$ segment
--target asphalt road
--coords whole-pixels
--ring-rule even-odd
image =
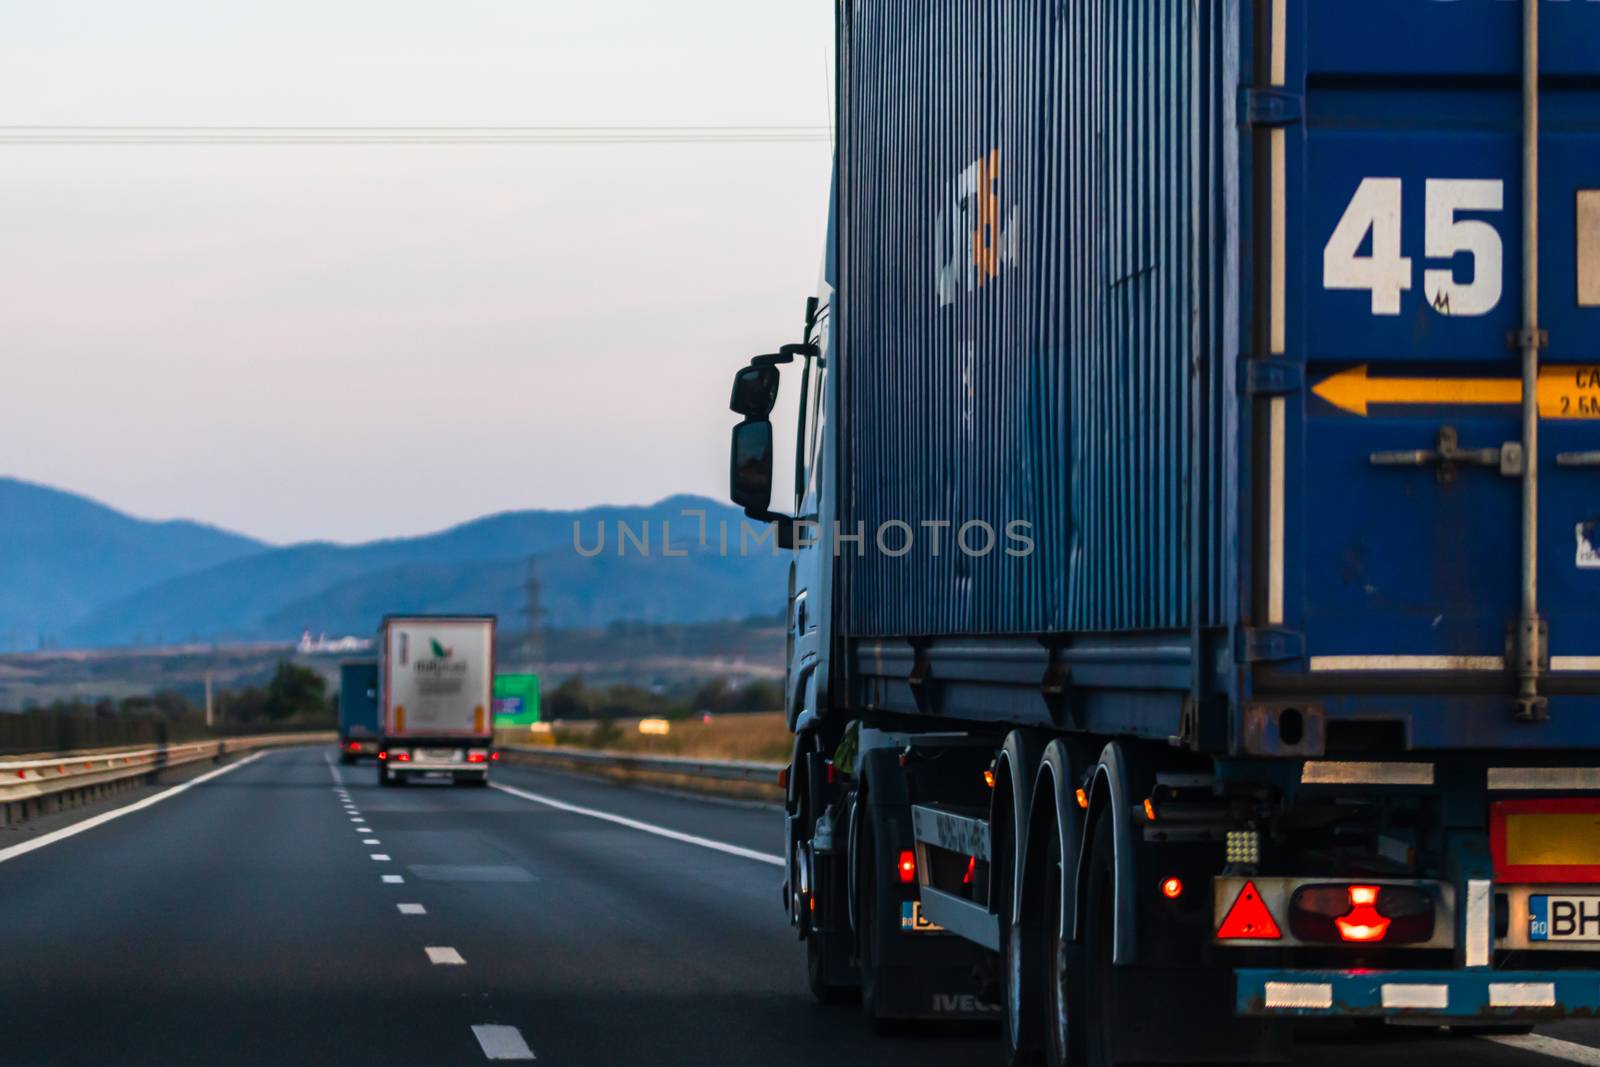
[[[998,1062],[996,1039],[982,1030],[875,1038],[853,1008],[816,1006],[805,990],[802,953],[781,915],[775,859],[779,815],[770,809],[690,799],[516,767],[496,767],[496,789],[378,788],[371,766],[339,767],[323,749],[272,752],[197,783],[165,800],[0,863],[0,1064],[470,1064],[525,1051],[548,1065],[965,1064]],[[1410,1067],[1447,1058],[1460,1067],[1534,1067],[1574,1059],[1600,1065],[1600,1023],[1569,1023],[1512,1047],[1475,1038],[1403,1033],[1301,1045],[1295,1062],[1333,1067]]]

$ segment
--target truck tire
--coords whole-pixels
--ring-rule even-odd
[[[1043,971],[1044,1061],[1050,1067],[1066,1067],[1085,1063],[1084,1030],[1088,1006],[1084,993],[1084,945],[1062,934],[1061,919],[1065,894],[1075,871],[1064,869],[1059,834],[1053,824],[1048,829],[1039,872],[1041,892],[1033,894],[1037,926],[1033,932],[1045,951],[1034,953],[1034,960]]]
[[[1046,925],[1043,920],[1058,896],[1035,890],[1025,892],[1021,914],[1012,914],[1016,886],[1029,872],[1010,870],[1015,861],[1003,858],[1007,871],[997,884],[1000,926],[1000,966],[1006,1016],[1002,1024],[1003,1060],[1006,1067],[1036,1067],[1043,1062],[1040,1019],[1041,1007],[1039,994],[1043,970],[1039,958],[1045,942]],[[1008,857],[1015,854],[1007,840],[999,839],[996,856]],[[1040,827],[1052,836],[1056,836],[1052,827]]]
[[[861,812],[859,846],[853,860],[857,868],[856,880],[858,898],[855,909],[857,926],[857,956],[861,979],[861,1002],[864,1014],[874,1032],[882,1036],[893,1031],[894,1021],[882,1013],[880,961],[884,954],[884,902],[880,889],[877,818],[864,793],[859,801]]]
[[[1117,1029],[1116,974],[1113,959],[1115,941],[1114,930],[1116,910],[1113,838],[1114,830],[1110,811],[1103,808],[1096,821],[1088,859],[1086,908],[1083,914],[1082,964],[1078,969],[1082,994],[1078,1001],[1083,1004],[1082,1035],[1084,1054],[1079,1061],[1089,1067],[1112,1067],[1116,1063],[1115,1048]]]

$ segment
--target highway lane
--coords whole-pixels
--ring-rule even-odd
[[[874,1038],[854,1009],[817,1007],[805,992],[802,954],[781,916],[775,865],[538,803],[508,791],[417,786],[380,790],[371,766],[337,767],[320,748],[272,753],[142,810],[1,864],[0,1064],[215,1063],[323,1064],[479,1063],[489,1051],[529,1052],[545,1063],[651,1065],[852,1063],[940,1065],[997,1062],[996,1040],[989,1033]],[[770,809],[680,797],[518,767],[500,766],[495,781],[517,791],[767,855],[776,850],[779,815]],[[1404,1067],[1448,1057],[1465,1067],[1547,1066],[1562,1059],[1480,1040],[1397,1033],[1383,1038],[1302,1045],[1297,1063],[1346,1067],[1353,1056],[1377,1067]],[[1597,1024],[1569,1023],[1548,1030],[1578,1045],[1568,1058],[1600,1044]]]
[[[878,1043],[853,1011],[815,1007],[805,992],[801,956],[780,916],[776,867],[546,807],[495,789],[377,788],[372,767],[338,768],[353,813],[347,810],[323,750],[274,752],[161,803],[0,864],[0,897],[6,919],[0,975],[0,1064],[484,1062],[474,1025],[512,1026],[543,1063],[726,1064],[813,1062],[821,1055],[888,1064],[967,1063],[992,1051],[991,1039]],[[579,804],[611,796],[615,811],[770,850],[779,817],[770,810],[688,800],[515,769],[495,769],[501,781]],[[428,949],[454,949],[463,964],[430,963]],[[399,904],[421,904],[425,914],[401,914]]]

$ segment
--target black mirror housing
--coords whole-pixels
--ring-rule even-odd
[[[735,376],[729,407],[732,411],[748,419],[762,420],[767,418],[775,404],[779,389],[779,372],[776,366],[754,364],[741,369]]]

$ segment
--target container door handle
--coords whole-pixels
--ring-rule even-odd
[[[1507,442],[1496,448],[1460,448],[1457,428],[1446,425],[1439,429],[1434,450],[1408,450],[1372,452],[1369,458],[1371,463],[1378,466],[1423,466],[1436,465],[1438,481],[1445,484],[1453,482],[1458,466],[1479,466],[1497,468],[1501,476],[1520,477],[1523,469],[1523,450],[1520,442]]]

